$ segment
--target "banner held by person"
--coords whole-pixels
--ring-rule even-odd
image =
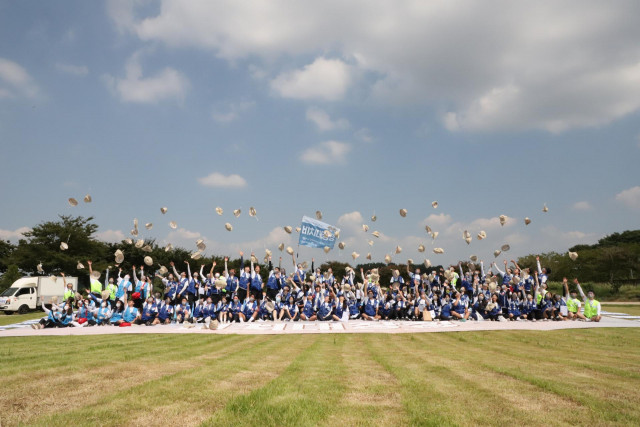
[[[333,249],[336,238],[334,234],[339,233],[339,229],[333,226],[315,219],[305,216],[302,219],[300,234],[298,245],[300,245],[315,248],[320,248],[329,247]]]

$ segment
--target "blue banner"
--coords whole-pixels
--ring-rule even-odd
[[[334,234],[339,233],[340,230],[333,226],[309,217],[304,216],[302,219],[299,241],[299,245],[315,248],[323,248],[327,246],[333,249],[336,238]]]

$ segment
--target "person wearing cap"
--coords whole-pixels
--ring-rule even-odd
[[[158,306],[157,311],[157,315],[152,323],[155,325],[160,324],[170,324],[173,316],[173,312],[172,297],[168,295],[166,295],[164,300]]]
[[[601,306],[599,301],[595,299],[595,295],[593,290],[589,290],[586,296],[584,293],[577,278],[575,278],[574,283],[583,299],[584,305],[584,316],[587,321],[599,322],[601,319]]]
[[[140,317],[134,322],[139,325],[143,324],[147,326],[156,325],[155,321],[158,314],[158,308],[153,297],[149,296],[143,305],[142,308]]]
[[[227,298],[233,298],[233,295],[236,294],[239,284],[239,280],[235,273],[235,269],[228,270],[228,263],[229,257],[224,257],[225,265],[224,276],[227,283],[225,289]]]
[[[250,289],[251,280],[252,276],[251,265],[245,266],[245,261],[243,257],[243,251],[239,251],[241,271],[238,283],[237,293],[240,301],[243,302],[247,299],[247,296]]]
[[[567,318],[570,320],[583,319],[587,319],[580,313],[581,303],[577,296],[577,291],[572,289],[571,293],[569,292],[568,281],[566,277],[563,280],[563,285],[565,292],[565,300],[567,308]]]
[[[380,302],[375,298],[372,290],[368,290],[367,294],[367,298],[363,301],[362,306],[363,304],[363,309],[362,318],[366,320],[379,320],[380,316],[378,312]]]

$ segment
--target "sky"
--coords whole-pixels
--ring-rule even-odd
[[[632,1],[332,1],[69,1],[0,1],[0,238],[16,242],[30,226],[66,215],[93,216],[99,226],[98,239],[114,242],[128,237],[135,218],[154,225],[150,231],[141,226],[140,237],[195,250],[195,240],[204,238],[208,254],[236,256],[239,250],[260,255],[282,243],[295,248],[299,235],[285,233],[283,226],[299,226],[302,217],[322,210],[324,221],[340,228],[345,250],[299,249],[300,258],[352,262],[352,251],[381,262],[388,253],[396,263],[429,259],[435,264],[446,264],[475,255],[486,262],[551,251],[563,252],[575,244],[594,243],[605,235],[639,227],[640,201],[640,3]],[[511,250],[494,259],[493,251],[508,243]],[[426,224],[439,233],[435,241],[425,230]],[[462,236],[466,229],[474,238],[468,246]],[[71,196],[81,201],[75,208],[67,203]],[[86,193],[92,195],[93,203],[81,202]],[[257,218],[248,216],[250,206],[257,210]],[[487,239],[474,237],[483,229]],[[509,217],[502,227],[499,214]]]

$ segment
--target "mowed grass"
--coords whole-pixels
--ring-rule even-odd
[[[45,313],[41,311],[35,311],[22,315],[16,313],[9,315],[4,314],[4,312],[0,312],[0,326],[3,326],[11,324],[18,323],[28,320],[39,319],[45,316]]]
[[[615,304],[611,304],[601,303],[602,309],[609,312],[621,313],[625,313],[631,315],[640,315],[640,305],[633,305]]]
[[[640,425],[640,329],[601,329],[552,331],[504,331],[397,334],[231,335],[124,335],[0,338],[0,377],[4,378],[0,396],[0,425],[205,425],[325,426],[344,425]]]

